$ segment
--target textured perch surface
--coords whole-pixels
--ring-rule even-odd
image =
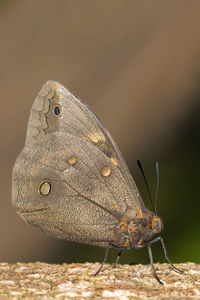
[[[105,299],[109,298],[114,299],[200,299],[200,265],[191,263],[175,265],[185,272],[182,274],[175,273],[168,264],[154,264],[160,278],[164,284],[160,285],[155,279],[152,274],[150,265],[137,265],[133,266],[125,265],[120,265],[116,270],[110,265],[105,265],[103,270],[98,276],[93,276],[100,265],[98,263],[94,264],[90,263],[80,264],[69,264],[56,265],[37,262],[38,263],[20,263],[14,264],[0,263],[0,299],[71,299]]]

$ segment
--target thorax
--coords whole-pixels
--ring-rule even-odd
[[[116,226],[114,230],[114,234],[115,238],[113,244],[114,247],[122,250],[124,249],[135,248],[137,249],[145,247],[149,239],[155,234],[160,232],[163,228],[163,224],[160,218],[156,216],[153,212],[149,211],[142,212],[139,209],[137,215],[133,218],[128,218],[127,216],[123,216]]]

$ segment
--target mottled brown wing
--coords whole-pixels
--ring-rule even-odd
[[[120,152],[117,146],[110,135],[94,112],[81,100],[79,99],[70,92],[64,86],[57,82],[53,81],[47,81],[36,98],[33,104],[29,121],[26,141],[26,145],[31,146],[31,143],[39,139],[51,132],[67,132],[84,140],[88,141],[105,153],[112,163],[113,166],[117,166],[123,177],[126,184],[125,188],[129,196],[127,200],[127,205],[129,205],[133,208],[138,209],[144,208],[144,204],[139,193],[136,185]],[[60,115],[56,115],[54,111],[57,106],[60,110]]]
[[[29,120],[25,145],[16,162],[13,171],[13,182],[12,201],[18,212],[26,221],[52,235],[69,240],[104,246],[113,241],[114,235],[113,229],[120,218],[128,211],[134,216],[142,207],[143,203],[133,180],[122,157],[112,139],[93,112],[81,101],[74,96],[66,89],[56,82],[48,81],[44,86],[34,102]]]

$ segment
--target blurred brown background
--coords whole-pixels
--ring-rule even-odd
[[[11,205],[11,175],[13,164],[24,143],[28,117],[33,100],[46,80],[51,79],[59,81],[88,103],[99,116],[116,141],[127,162],[144,198],[146,205],[151,209],[141,174],[136,165],[136,160],[141,159],[153,194],[155,190],[155,160],[160,161],[160,186],[158,208],[166,226],[163,233],[172,261],[191,261],[200,262],[199,221],[200,202],[199,195],[199,154],[200,146],[199,123],[200,37],[200,1],[191,0],[171,1],[156,1],[78,0],[17,0],[0,0],[0,80],[1,102],[0,118],[1,142],[0,156],[1,162],[0,241],[0,260],[9,262],[42,260],[51,262],[90,261],[102,261],[104,249],[56,240],[35,229],[20,219]],[[122,256],[121,262],[148,262],[148,255],[143,251],[130,251]],[[155,246],[154,260],[162,261],[163,255],[160,245]],[[112,256],[117,255],[113,249]]]

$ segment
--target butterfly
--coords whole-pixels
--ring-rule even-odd
[[[97,116],[85,103],[56,81],[47,81],[37,96],[31,109],[24,148],[18,156],[13,169],[12,178],[12,203],[21,217],[28,223],[57,238],[104,247],[106,248],[104,260],[96,274],[100,272],[107,258],[108,251],[112,247],[120,251],[116,261],[117,263],[123,250],[133,248],[138,249],[147,247],[154,276],[160,284],[161,282],[154,267],[151,247],[153,243],[160,241],[163,247],[166,258],[175,271],[180,271],[172,263],[168,257],[164,241],[160,236],[153,239],[151,238],[162,231],[163,225],[161,218],[155,213],[146,208],[135,183],[121,154],[114,141]]]

